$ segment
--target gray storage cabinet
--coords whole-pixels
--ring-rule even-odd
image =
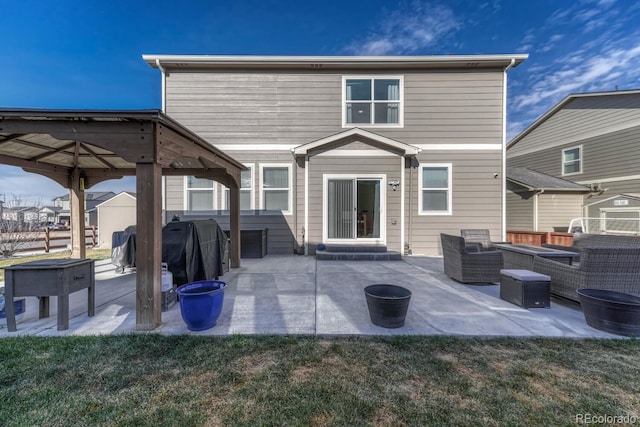
[[[501,269],[500,298],[507,301],[525,308],[550,308],[550,276],[533,272],[528,270],[515,270]]]
[[[47,259],[18,264],[5,268],[5,307],[8,332],[16,332],[16,322],[13,304],[14,298],[32,296],[39,297],[39,318],[49,317],[49,296],[57,296],[58,305],[57,322],[57,330],[68,330],[69,322],[69,294],[87,288],[88,292],[88,316],[94,316],[95,298],[95,273],[94,260],[90,259]]]

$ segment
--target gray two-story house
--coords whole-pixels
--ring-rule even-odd
[[[531,193],[514,191],[507,194],[509,228],[523,228],[523,224],[541,224],[539,231],[553,231],[551,227],[560,228],[567,227],[572,219],[580,217],[585,231],[640,234],[640,109],[640,90],[572,94],[566,97],[508,143],[507,150],[507,163],[510,169],[525,168],[575,185],[564,185],[563,193],[533,188]],[[531,201],[540,198],[534,214],[524,206],[533,206]],[[535,222],[530,221],[536,215]]]
[[[506,55],[380,57],[292,57],[143,55],[145,62],[162,72],[162,108],[166,113],[248,167],[242,176],[241,201],[241,229],[268,229],[268,253],[313,253],[319,243],[380,245],[401,253],[440,254],[440,232],[459,234],[460,228],[488,228],[497,237],[505,234],[505,208],[504,191],[507,70],[523,62],[528,55]],[[212,217],[227,228],[228,190],[216,182],[192,177],[165,177],[163,206],[167,220],[178,214],[182,219]]]

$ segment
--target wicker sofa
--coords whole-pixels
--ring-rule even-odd
[[[567,246],[548,244],[543,244],[544,247],[569,251],[573,252],[582,253],[583,248],[592,247],[608,247],[612,248],[625,247],[640,247],[640,237],[631,236],[596,234],[582,233],[575,233],[573,236],[573,242],[572,246]],[[575,261],[580,261],[579,256]]]
[[[640,247],[582,247],[580,263],[576,265],[569,265],[541,257],[534,257],[533,268],[535,272],[551,276],[551,294],[573,300],[578,302],[577,288],[590,288],[610,290],[640,296]]]
[[[471,251],[465,243],[465,239],[460,236],[456,236],[442,233],[441,238],[444,266],[444,271],[447,276],[462,283],[496,283],[500,281],[500,271],[503,267],[503,257],[502,252],[498,250],[488,251]]]

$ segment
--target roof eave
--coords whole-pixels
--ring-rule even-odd
[[[227,56],[205,55],[167,55],[145,54],[141,57],[153,68],[163,67],[172,68],[287,68],[301,69],[364,68],[441,68],[445,67],[468,68],[503,67],[516,66],[528,58],[528,54],[470,55],[412,56]]]

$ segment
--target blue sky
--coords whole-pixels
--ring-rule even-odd
[[[280,55],[417,55],[529,53],[530,59],[509,72],[508,112],[508,138],[513,137],[569,93],[640,88],[640,3],[626,0],[526,1],[440,1],[326,0],[314,2],[248,0],[223,1],[63,0],[0,0],[0,24],[3,34],[0,52],[4,63],[0,68],[0,107],[129,109],[160,108],[160,73],[142,61],[141,54]],[[15,194],[46,205],[56,195],[66,194],[66,190],[47,178],[25,173],[14,167],[0,166],[0,198],[12,199]],[[135,190],[134,179],[101,183],[91,190]]]

